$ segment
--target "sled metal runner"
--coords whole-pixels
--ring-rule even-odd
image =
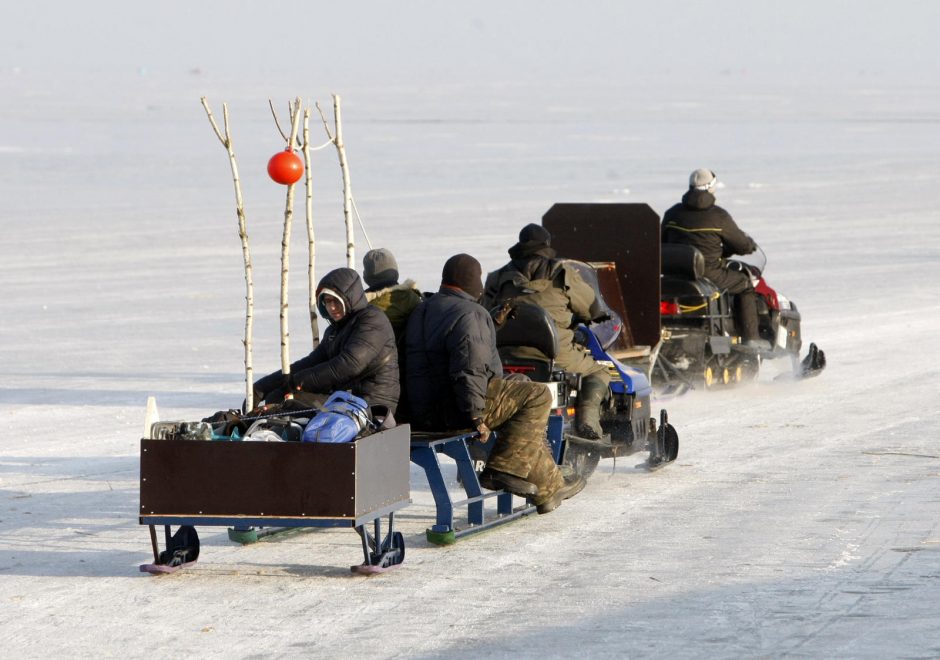
[[[155,561],[140,568],[159,574],[175,567],[161,566],[155,526],[165,526],[168,547],[171,526],[277,527],[282,528],[324,527],[348,527],[356,530],[361,540],[363,563],[350,568],[357,573],[376,573],[398,565],[404,560],[404,538],[394,527],[394,513],[410,503],[408,456],[409,427],[405,425],[342,444],[160,440],[141,440],[140,524],[149,526]],[[388,521],[383,535],[382,519],[386,516]]]

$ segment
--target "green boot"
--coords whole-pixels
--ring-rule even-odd
[[[576,431],[579,437],[591,440],[602,440],[604,436],[600,421],[601,405],[607,399],[609,392],[607,384],[599,378],[589,375],[582,378],[581,387],[578,392],[576,418]]]

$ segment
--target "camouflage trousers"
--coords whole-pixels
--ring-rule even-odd
[[[564,484],[564,479],[553,458],[547,442],[546,434],[547,422],[552,402],[551,394],[545,385],[528,381],[519,381],[494,378],[488,384],[483,420],[485,424],[496,432],[497,440],[487,463],[487,468],[507,473],[526,480],[538,487],[538,494],[533,498],[534,504],[540,504],[554,495]]]

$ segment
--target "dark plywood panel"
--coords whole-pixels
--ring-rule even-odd
[[[288,517],[351,517],[380,507],[382,502],[400,501],[409,497],[408,473],[409,427],[403,426],[353,443],[331,444],[308,443],[141,440],[140,514],[151,515],[259,516]]]
[[[559,257],[589,262],[615,262],[629,326],[636,344],[654,346],[660,339],[659,301],[660,293],[660,217],[647,204],[557,203],[543,215],[542,225],[552,234],[552,247],[556,249]],[[612,307],[616,304],[608,300]]]

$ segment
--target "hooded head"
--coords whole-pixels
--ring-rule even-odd
[[[549,257],[554,256],[554,252],[550,249],[551,235],[544,227],[533,223],[529,223],[520,231],[518,242],[509,249],[509,255],[514,259],[526,257],[539,253]],[[547,254],[549,250],[552,254]]]
[[[483,295],[482,268],[479,262],[470,255],[462,253],[453,256],[448,259],[443,268],[441,286],[457,287],[470,295],[475,299],[479,299]]]
[[[389,287],[398,283],[399,275],[397,261],[389,249],[379,248],[368,251],[363,258],[363,278],[370,291]]]
[[[317,308],[320,315],[331,323],[335,323],[324,304],[325,297],[332,297],[341,301],[344,314],[343,318],[336,322],[341,323],[347,319],[349,315],[366,307],[367,303],[360,278],[356,271],[348,268],[338,268],[328,273],[322,278],[317,286],[316,293]]]
[[[692,189],[714,193],[716,187],[718,182],[717,177],[713,171],[703,168],[699,168],[692,172],[689,179],[689,188]]]

